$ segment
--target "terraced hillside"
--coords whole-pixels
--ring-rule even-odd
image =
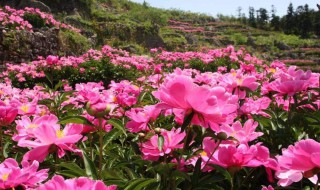
[[[289,64],[293,64],[305,69],[311,69],[315,71],[320,71],[320,39],[302,39],[294,35],[286,35],[282,33],[260,30],[237,23],[231,23],[218,21],[201,23],[195,23],[191,20],[169,20],[169,25],[162,29],[162,35],[166,41],[175,40],[179,37],[181,44],[177,47],[184,47],[187,49],[197,48],[205,46],[208,47],[224,47],[231,44],[238,48],[242,47],[259,57],[269,60],[277,59]]]
[[[320,57],[320,40],[316,38],[312,39],[301,39],[297,36],[293,35],[286,35],[282,33],[256,29],[239,23],[221,21],[210,16],[176,10],[167,10],[150,7],[147,3],[143,5],[126,0],[68,0],[60,2],[59,6],[51,1],[45,0],[30,0],[23,1],[13,0],[4,0],[0,2],[0,6],[10,5],[18,9],[28,6],[32,6],[48,12],[53,13],[56,19],[73,26],[81,30],[80,36],[69,33],[62,32],[63,36],[61,41],[61,32],[57,38],[66,46],[54,51],[61,55],[69,55],[70,53],[80,55],[90,48],[99,48],[105,44],[128,51],[135,54],[147,54],[151,48],[156,48],[160,47],[170,51],[195,51],[204,48],[218,48],[232,45],[238,48],[244,48],[252,54],[266,60],[272,60],[277,59],[289,64],[295,64],[305,69],[311,69],[315,71],[319,71]],[[8,33],[3,35],[0,31],[0,38],[3,41],[18,39],[13,33],[7,40]],[[73,41],[77,45],[71,45]],[[15,57],[16,62],[20,61]],[[31,43],[28,47],[33,47]]]

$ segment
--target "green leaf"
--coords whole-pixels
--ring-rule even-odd
[[[199,157],[196,163],[192,177],[192,187],[197,187],[198,184],[201,171],[201,167],[202,159],[203,158]]]
[[[73,104],[67,104],[69,105],[65,105],[62,109],[63,110],[68,110],[66,111],[73,109],[75,105]]]
[[[95,126],[92,123],[85,118],[81,116],[68,116],[62,119],[57,123],[62,124],[69,124],[67,123],[82,124],[91,126]]]
[[[53,84],[52,78],[53,78],[51,74],[52,73],[45,72],[45,76],[52,86]]]
[[[102,173],[103,178],[108,180],[108,181],[112,179],[116,180],[117,179],[126,180],[121,174],[119,171],[112,170],[110,169],[105,169],[107,170],[103,170]]]
[[[43,105],[50,105],[55,102],[51,99],[41,99],[43,100],[40,100],[39,99],[38,104]]]
[[[134,190],[141,190],[145,188],[146,187],[147,187],[152,184],[157,183],[157,179],[149,179],[143,182],[138,184],[139,185],[135,187]]]
[[[115,128],[116,129],[113,129],[104,136],[103,146],[104,150],[107,146],[109,144],[115,139],[121,135],[122,133],[122,132]]]
[[[69,170],[63,170],[61,171],[57,171],[56,173],[63,176],[71,178],[80,177],[82,176],[79,176],[76,172]]]
[[[226,179],[231,183],[232,183],[232,177],[230,173],[224,168],[220,166],[216,165],[213,165],[213,166],[216,170],[222,174],[223,174],[223,175],[225,178]]]
[[[92,160],[90,160],[86,153],[83,150],[83,157],[84,161],[85,169],[87,176],[88,176],[94,179],[97,179],[98,177],[96,168]]]
[[[148,178],[149,179],[141,178],[139,179],[131,180],[124,190],[141,190],[146,187],[157,182],[157,179],[153,179],[152,177],[152,179]]]
[[[172,172],[172,176],[175,177],[179,177],[187,180],[191,182],[191,180],[190,176],[186,173],[179,170],[176,170]]]
[[[118,129],[123,132],[123,135],[124,133],[127,137],[127,134],[123,124],[121,120],[114,118],[108,120],[108,124],[110,124],[114,127]]]
[[[54,86],[54,90],[57,91],[61,86],[62,88],[63,83],[64,82],[60,81]]]
[[[164,137],[162,135],[158,135],[158,147],[159,151],[162,151],[163,149],[164,141]]]
[[[74,177],[86,176],[86,171],[85,173],[84,169],[80,168],[76,163],[73,162],[69,163],[63,162],[59,164],[58,165],[58,166],[68,169],[68,170],[73,172],[74,174],[78,174]]]
[[[183,123],[181,127],[181,131],[182,133],[191,122],[193,118],[194,114],[193,110],[189,115],[186,116]]]
[[[135,179],[128,182],[128,184],[127,184],[125,189],[123,190],[133,190],[134,188],[135,187],[140,183],[144,181],[146,179],[143,178],[139,178],[141,179]]]
[[[8,148],[11,142],[9,141],[5,143],[3,147],[3,156],[6,158],[8,158],[8,154],[7,151],[8,153]]]

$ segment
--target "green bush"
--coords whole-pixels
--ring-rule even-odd
[[[114,64],[110,63],[108,59],[103,59],[99,61],[93,60],[80,64],[79,68],[67,67],[62,67],[61,70],[56,70],[49,68],[38,68],[39,70],[43,70],[46,75],[47,76],[43,78],[39,78],[35,79],[29,76],[24,76],[27,81],[21,82],[17,81],[16,73],[11,72],[9,76],[12,81],[12,86],[19,88],[32,88],[38,83],[43,83],[49,86],[53,86],[57,84],[62,80],[68,80],[70,85],[74,86],[75,84],[80,83],[94,82],[98,82],[102,81],[107,87],[112,80],[118,82],[122,80],[132,80],[136,79],[139,75],[139,71],[133,68],[127,69],[121,66],[115,66]],[[84,68],[84,73],[80,72],[80,68]]]
[[[231,36],[231,40],[234,41],[235,45],[242,45],[246,44],[247,40],[247,38],[243,35],[240,33],[236,33],[232,35]]]
[[[38,15],[35,14],[25,13],[23,17],[23,19],[29,22],[33,27],[34,28],[41,28],[47,26],[46,21]]]
[[[89,49],[90,47],[90,43],[87,38],[76,32],[69,30],[61,30],[59,34],[59,36],[61,43],[61,49],[67,54],[72,54],[79,55],[83,53]]]

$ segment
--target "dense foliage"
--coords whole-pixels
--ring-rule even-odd
[[[240,6],[238,9],[238,20],[253,27],[256,27],[262,29],[266,29],[278,31],[282,31],[287,34],[293,34],[298,35],[304,38],[309,38],[313,35],[320,36],[320,27],[319,22],[320,14],[319,10],[314,10],[309,8],[308,4],[298,6],[297,8],[294,8],[292,3],[290,3],[287,10],[287,14],[281,17],[276,15],[276,7],[273,5],[271,11],[269,11],[265,8],[261,8],[256,11],[253,7],[249,7],[248,17],[246,17],[245,13],[242,13],[242,9]]]

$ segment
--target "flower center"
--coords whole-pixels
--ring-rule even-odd
[[[26,113],[29,111],[29,106],[28,105],[24,105],[20,107],[21,110]]]
[[[62,130],[57,130],[56,133],[57,138],[60,139],[64,137],[65,136]]]
[[[203,157],[206,157],[207,155],[208,154],[204,151],[203,151],[199,154]]]
[[[243,81],[244,80],[240,78],[240,79],[235,80],[237,81],[237,85],[240,85],[238,86],[242,85]]]
[[[7,174],[3,174],[1,177],[1,178],[3,181],[7,181],[9,176],[8,172]]]
[[[271,68],[268,70],[272,73],[275,73],[276,71],[276,69],[275,68]]]
[[[29,128],[36,128],[38,126],[35,124],[30,124],[26,127]]]

